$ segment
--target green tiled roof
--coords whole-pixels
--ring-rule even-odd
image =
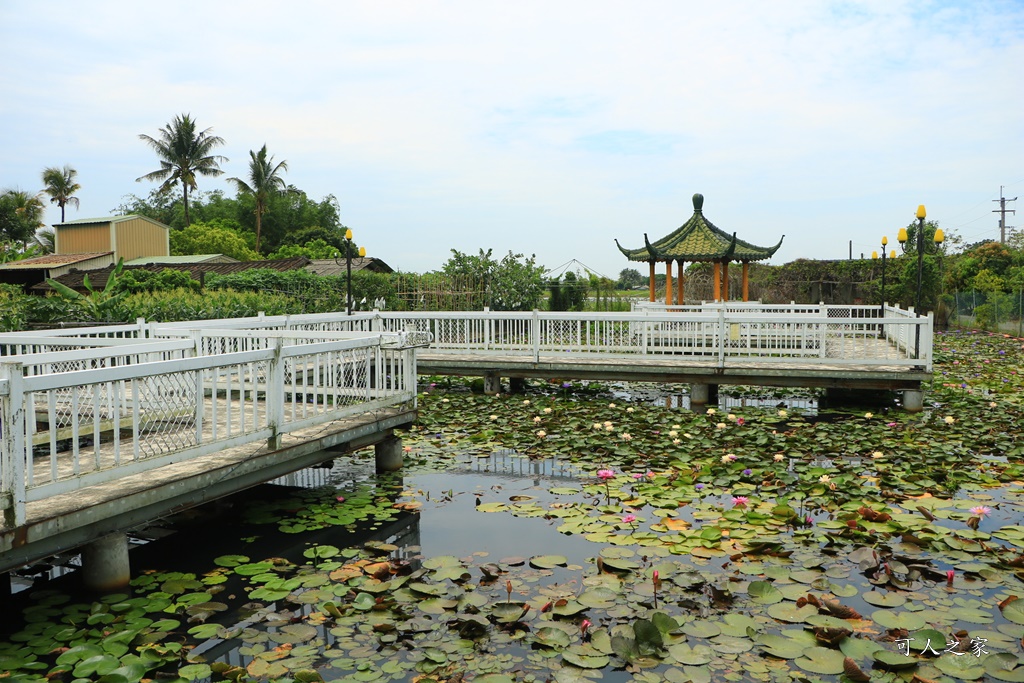
[[[782,243],[782,238],[774,247],[761,247],[738,239],[735,233],[730,235],[717,227],[705,218],[702,212],[703,198],[702,194],[695,194],[693,198],[694,212],[693,216],[677,230],[653,243],[649,242],[647,234],[644,235],[645,246],[637,249],[625,249],[616,241],[617,248],[631,261],[666,261],[671,260],[694,261],[756,261],[768,259],[778,250]]]

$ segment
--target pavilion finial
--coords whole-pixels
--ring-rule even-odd
[[[694,212],[698,214],[702,213],[702,209],[704,198],[701,193],[694,194],[692,199],[694,208]]]

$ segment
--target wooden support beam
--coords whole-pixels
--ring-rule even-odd
[[[724,261],[722,265],[722,301],[729,301],[729,280],[728,269],[729,265],[728,261]]]

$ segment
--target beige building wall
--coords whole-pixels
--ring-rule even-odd
[[[114,247],[110,242],[111,233],[109,224],[92,224],[79,226],[63,227],[55,229],[55,254],[71,254],[113,251]]]
[[[118,258],[122,258],[126,261],[141,257],[154,256],[169,256],[169,231],[165,228],[141,218],[133,218],[128,220],[120,221],[114,224],[115,232],[115,244],[114,249]]]

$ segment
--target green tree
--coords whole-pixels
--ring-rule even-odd
[[[283,160],[274,165],[272,155],[268,160],[266,144],[257,152],[250,151],[249,177],[248,182],[236,177],[228,178],[229,182],[233,183],[240,195],[244,194],[252,196],[255,202],[256,252],[260,251],[262,217],[267,211],[269,197],[274,194],[278,194],[286,190],[287,186],[280,174],[288,170],[287,162]]]
[[[24,244],[31,240],[37,229],[43,226],[44,206],[39,195],[34,195],[19,189],[8,189],[0,193],[0,240],[12,241]]]
[[[211,134],[212,128],[197,132],[195,122],[188,113],[176,117],[166,126],[160,129],[158,139],[142,133],[138,136],[154,150],[160,160],[161,168],[140,177],[137,181],[163,181],[161,189],[169,189],[180,183],[182,190],[185,226],[190,225],[189,204],[189,190],[197,190],[196,175],[215,176],[223,174],[218,163],[227,161],[226,157],[211,154],[213,149],[225,143],[222,138]]]
[[[283,244],[303,244],[310,239],[319,236],[330,244],[333,240],[321,235],[306,235],[304,231],[319,227],[332,231],[342,237],[345,229],[341,226],[337,201],[331,194],[318,201],[313,200],[304,192],[293,186],[289,186],[284,193],[271,194],[268,198],[268,209],[263,218],[261,229],[261,249],[265,252],[273,251]],[[255,229],[255,200],[251,194],[240,194],[238,198],[239,208],[238,220],[245,227]]]
[[[251,247],[246,238],[252,236],[243,233],[237,222],[219,219],[207,223],[197,222],[181,230],[173,230],[170,235],[171,253],[175,255],[222,254],[243,261],[255,261],[263,258]]]
[[[50,202],[58,205],[61,211],[61,223],[65,222],[65,206],[69,204],[77,208],[79,207],[79,199],[73,195],[81,189],[81,185],[74,181],[78,172],[69,165],[65,164],[63,168],[51,167],[45,168],[42,173],[42,180],[44,185],[43,192],[50,196]]]
[[[331,259],[339,256],[339,249],[321,239],[316,239],[310,241],[303,245],[291,244],[282,245],[275,251],[268,255],[267,259],[282,259],[300,257],[305,257],[311,259]]]
[[[527,258],[522,254],[514,254],[510,251],[500,262],[492,258],[493,250],[479,250],[479,254],[475,256],[462,253],[452,248],[452,255],[442,268],[442,272],[446,275],[468,278],[481,283],[485,293],[485,304],[494,310],[531,310],[538,306],[543,295],[544,287],[543,275],[545,268],[536,264],[534,254]]]
[[[647,282],[638,270],[631,268],[625,268],[620,271],[619,277],[617,283],[618,288],[626,290],[643,286]]]

